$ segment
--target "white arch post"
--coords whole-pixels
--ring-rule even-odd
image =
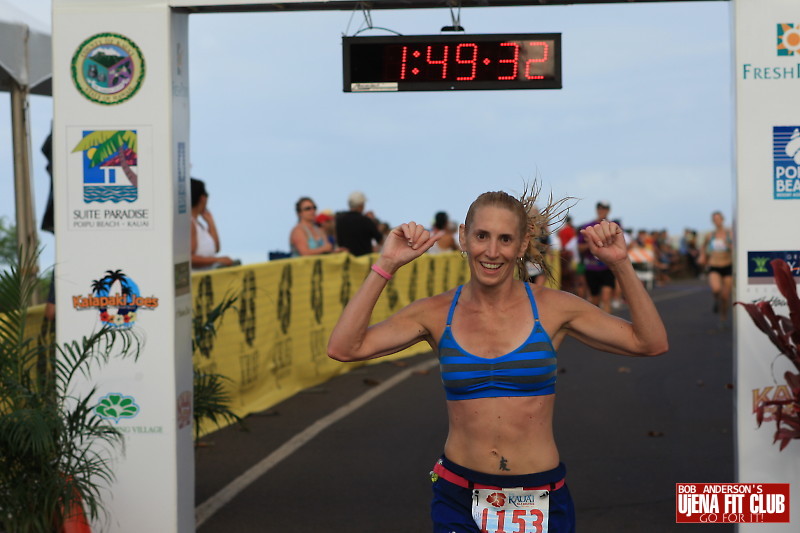
[[[192,434],[191,308],[189,258],[188,52],[187,47],[188,15],[172,12],[166,0],[53,0],[54,175],[57,243],[56,250],[57,334],[59,341],[78,339],[104,326],[133,330],[143,342],[138,361],[114,360],[91,378],[97,386],[98,414],[108,419],[125,434],[125,453],[114,458],[115,481],[108,496],[109,523],[94,525],[93,531],[132,532],[137,531],[194,532],[194,464]]]
[[[774,283],[768,261],[773,258],[782,258],[795,268],[800,266],[800,156],[800,141],[791,142],[794,135],[800,136],[800,106],[796,100],[800,90],[800,3],[796,0],[734,0],[734,24],[736,111],[736,243],[735,302],[772,301],[777,314],[789,315],[788,310]],[[783,373],[792,368],[788,361],[754,324],[743,308],[737,306],[735,310],[736,428],[737,481],[759,483],[791,483],[791,523],[771,524],[741,524],[738,531],[796,531],[800,518],[800,440],[794,440],[782,451],[773,442],[776,426],[774,407],[769,408],[764,423],[757,428],[755,410],[759,402],[786,399],[789,392]]]

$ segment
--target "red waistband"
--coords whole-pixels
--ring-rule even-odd
[[[465,478],[454,473],[446,468],[441,464],[437,462],[434,467],[432,474],[436,474],[440,478],[444,479],[449,482],[462,487],[472,489],[504,490],[504,487],[494,486],[471,482]],[[563,478],[557,482],[550,483],[545,485],[533,487],[523,487],[524,490],[545,490],[554,491],[559,489],[566,483]],[[506,489],[511,487],[505,487]]]

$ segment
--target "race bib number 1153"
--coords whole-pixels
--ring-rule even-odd
[[[549,490],[527,490],[520,488],[499,490],[489,489],[478,489],[473,491],[472,515],[476,525],[480,528],[482,533],[547,533],[548,529],[549,501]]]

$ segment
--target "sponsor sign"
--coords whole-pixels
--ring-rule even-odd
[[[94,408],[94,412],[101,418],[107,420],[111,420],[118,424],[123,419],[128,419],[136,417],[140,411],[140,407],[132,396],[126,396],[120,393],[114,392],[105,395]]]
[[[790,416],[794,414],[793,397],[792,391],[787,383],[778,384],[776,379],[772,384],[759,388],[752,389],[752,412],[757,418],[757,413],[760,407],[763,408],[762,423],[762,427],[770,431],[774,431],[774,427],[763,426],[763,422],[777,422],[783,419],[783,415]]]
[[[773,126],[773,181],[774,199],[800,199],[800,126]]]
[[[122,103],[135,95],[143,82],[145,71],[144,59],[137,45],[131,40],[123,35],[112,33],[100,33],[86,39],[77,49],[72,59],[71,66],[72,79],[77,89],[84,97],[99,104],[110,105]]]
[[[140,310],[155,310],[159,304],[159,299],[153,296],[142,297],[137,284],[121,270],[108,270],[102,278],[92,281],[90,287],[92,292],[86,295],[76,295],[72,297],[73,308],[77,310],[93,309],[99,312],[99,320],[104,324],[117,329],[127,329],[132,327],[138,318]]]
[[[677,483],[676,488],[676,523],[790,523],[790,483]]]
[[[800,250],[793,251],[747,251],[747,276],[749,285],[754,285],[765,284],[774,285],[774,274],[770,262],[774,259],[782,259],[788,264],[793,276],[800,278]]]
[[[105,130],[82,128],[69,128],[67,135],[69,152],[68,179],[68,226],[70,230],[153,230],[153,207],[152,202],[153,180],[150,157],[150,127],[137,128]]]
[[[93,410],[96,415],[105,420],[113,421],[120,432],[126,435],[157,435],[165,433],[162,425],[133,425],[126,422],[138,417],[142,411],[134,396],[128,396],[119,392],[111,392],[102,397]],[[191,418],[191,405],[189,405],[188,412],[179,413],[179,418],[182,414],[184,421],[187,415]]]
[[[800,24],[784,23],[777,23],[777,56],[800,56]]]
[[[741,68],[741,79],[750,81],[757,80],[773,81],[778,80],[800,80],[800,62],[789,62],[800,58],[800,23],[776,23],[776,62],[762,63],[742,63]]]

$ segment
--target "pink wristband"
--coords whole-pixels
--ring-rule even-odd
[[[382,277],[387,280],[391,280],[393,276],[392,275],[381,268],[374,264],[371,267],[372,270]]]

